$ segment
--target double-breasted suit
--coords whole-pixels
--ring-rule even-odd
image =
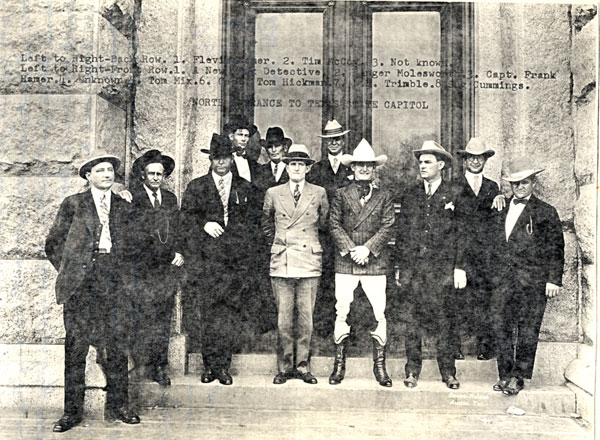
[[[531,378],[533,370],[539,332],[542,321],[547,299],[545,292],[547,282],[561,287],[564,261],[564,241],[561,223],[555,208],[532,195],[518,218],[508,239],[505,231],[506,221],[512,202],[500,213],[496,213],[491,236],[492,264],[492,282],[494,287],[490,305],[498,350],[497,357],[500,380],[507,380],[511,377],[524,378]],[[514,327],[518,327],[518,338],[513,358],[512,339]]]
[[[57,302],[63,305],[64,324],[66,333],[65,342],[65,414],[82,415],[84,399],[86,355],[91,344],[106,345],[107,353],[107,408],[112,409],[120,408],[128,403],[127,357],[129,310],[126,282],[130,279],[131,236],[129,204],[109,191],[105,195],[110,198],[109,227],[112,246],[110,253],[102,253],[99,246],[102,227],[91,191],[68,196],[63,201],[47,237],[45,245],[46,254],[58,273],[55,287]]]
[[[244,305],[245,299],[242,294],[246,291],[253,252],[252,247],[260,211],[257,205],[255,187],[240,177],[231,176],[231,185],[228,202],[228,223],[224,223],[224,207],[211,171],[209,173],[190,182],[184,194],[180,213],[184,253],[188,270],[188,280],[184,295],[184,320],[190,339],[190,350],[195,351],[201,347],[205,367],[210,369],[229,368],[233,351],[237,348],[239,337],[240,308]],[[209,222],[217,222],[225,231],[217,238],[210,237],[203,227]]]
[[[436,336],[437,360],[442,377],[455,376],[456,370],[452,347],[452,342],[455,337],[455,311],[453,283],[454,268],[464,268],[463,258],[464,254],[459,234],[461,218],[457,186],[451,182],[442,181],[433,195],[429,199],[422,180],[408,187],[400,198],[400,211],[396,219],[398,227],[395,248],[395,263],[399,268],[404,302],[408,317],[405,342],[407,355],[406,374],[419,375],[421,370],[421,332],[425,330]]]
[[[323,250],[319,238],[319,230],[326,229],[329,207],[325,190],[321,187],[305,182],[296,206],[289,182],[270,188],[266,193],[263,207],[262,224],[263,232],[270,243],[270,274],[278,311],[278,327],[279,331],[278,364],[280,372],[288,372],[296,369],[309,371],[310,344],[312,333],[312,317],[321,270]],[[296,355],[294,363],[294,340],[293,323],[294,303],[298,308]]]

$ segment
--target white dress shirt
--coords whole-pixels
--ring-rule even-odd
[[[272,173],[275,177],[277,183],[280,179],[284,170],[285,170],[285,163],[281,161],[277,163],[271,162],[270,161]]]
[[[291,191],[292,197],[293,195],[297,184],[299,185],[299,189],[301,195],[302,194],[304,185],[305,184],[305,180],[303,180],[300,182],[294,182],[291,180],[289,180],[289,184]]]
[[[440,185],[442,181],[442,180],[440,177],[439,179],[433,182],[429,183],[431,186],[431,195],[433,196]],[[427,193],[428,187],[428,183],[425,179],[423,182],[424,183],[425,193]]]
[[[335,155],[328,154],[328,158],[331,166],[334,172],[334,174],[337,174],[337,171],[338,171],[341,164],[341,160],[342,154],[341,151],[339,154],[334,156]],[[337,158],[337,169],[336,168],[334,164],[334,163]]]
[[[505,235],[507,242],[520,216],[525,208],[526,204],[520,204],[522,203],[516,204],[514,202],[514,196],[510,203],[506,219],[505,226]],[[531,195],[525,198],[529,201]]]
[[[233,155],[234,161],[236,165],[239,176],[243,178],[249,182],[251,182],[251,175],[249,165],[247,159],[234,153]]]
[[[108,208],[108,212],[110,213],[111,203],[111,190],[103,191],[91,185],[91,191],[98,216],[102,224],[102,216],[101,214],[102,210],[101,205],[103,196],[105,198],[105,204]],[[103,226],[101,232],[99,241],[98,246],[99,249],[103,249],[109,253],[110,253],[112,247],[112,243],[110,233],[110,227],[109,223],[107,228]]]
[[[481,173],[476,174],[469,172],[471,171],[466,171],[465,176],[468,183],[471,188],[475,194],[477,196],[481,188],[483,180],[483,174]],[[479,179],[479,188],[477,189],[475,185],[475,181],[476,175]]]
[[[225,176],[221,176],[217,174],[213,171],[212,173],[211,171],[212,177],[217,188],[218,191],[219,187],[219,183],[221,179],[223,179],[226,195],[226,199],[229,200],[232,182],[232,178],[233,176],[231,172],[228,172]]]
[[[143,186],[147,193],[152,205],[154,205],[154,197],[152,193],[154,191],[144,184]],[[162,205],[162,197],[161,192],[159,187],[156,191],[156,197],[159,202],[160,205]]]

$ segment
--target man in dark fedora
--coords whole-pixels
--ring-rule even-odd
[[[442,169],[452,164],[452,156],[436,141],[425,141],[420,149],[413,152],[418,161],[421,180],[408,187],[400,197],[400,212],[396,219],[398,225],[395,249],[396,283],[400,286],[408,320],[406,327],[405,343],[407,359],[404,384],[410,388],[415,387],[422,367],[422,336],[425,331],[435,337],[438,367],[443,381],[451,389],[458,389],[460,385],[456,377],[455,357],[453,352],[456,324],[456,306],[454,289],[463,289],[466,284],[466,274],[464,270],[462,243],[459,238],[460,224],[458,189],[455,185],[442,179]]]
[[[250,140],[257,131],[257,127],[249,122],[246,116],[236,114],[231,116],[224,127],[225,136],[228,138],[234,151],[231,172],[235,175],[241,177],[249,182],[253,182],[256,177],[258,171],[259,165],[256,157],[250,157],[249,152],[247,148]]]
[[[384,164],[388,160],[386,155],[375,156],[372,146],[363,138],[352,154],[345,154],[340,158],[343,164],[350,167],[354,174],[353,184],[338,189],[331,205],[330,222],[330,231],[336,246],[335,259],[335,279],[336,317],[334,331],[334,341],[336,349],[333,371],[329,379],[330,384],[339,384],[343,380],[345,372],[346,349],[350,328],[346,321],[354,296],[354,292],[360,283],[370,303],[377,326],[371,333],[373,345],[373,372],[378,383],[389,388],[393,384],[386,370],[387,321],[385,316],[387,275],[390,255],[388,244],[391,238],[395,215],[393,199],[390,193],[376,186],[373,182],[375,168]]]
[[[310,349],[313,326],[313,312],[321,271],[323,250],[319,241],[319,230],[326,228],[329,208],[326,192],[323,188],[306,182],[305,177],[312,162],[305,145],[292,145],[283,159],[290,179],[287,183],[270,188],[265,195],[262,219],[262,229],[270,244],[270,275],[278,312],[278,346],[277,350],[278,372],[274,379],[274,384],[282,384],[289,378],[300,377],[305,383],[316,384],[317,380],[312,374],[310,368]],[[297,312],[296,331],[294,331],[294,314],[295,308]]]
[[[229,139],[213,133],[210,149],[200,149],[209,156],[211,166],[207,174],[191,181],[184,194],[180,211],[184,252],[188,276],[183,301],[186,328],[190,339],[190,351],[201,349],[204,365],[201,381],[206,384],[218,379],[221,384],[231,385],[233,380],[229,371],[232,354],[238,347],[239,339],[240,310],[244,305],[245,299],[242,294],[246,289],[253,256],[253,241],[249,239],[249,232],[255,228],[260,215],[254,186],[231,171],[234,151]]]
[[[79,176],[91,183],[89,190],[65,198],[46,239],[45,248],[46,254],[58,273],[56,281],[56,301],[63,306],[65,332],[64,414],[53,426],[53,432],[64,432],[79,424],[82,418],[85,389],[85,374],[86,356],[94,334],[99,333],[102,340],[106,342],[106,419],[119,419],[126,423],[135,424],[140,422],[139,416],[129,407],[128,390],[128,361],[126,351],[128,343],[129,309],[127,290],[124,281],[131,256],[131,231],[129,203],[111,193],[116,169],[120,166],[120,158],[97,149],[79,167]]]
[[[292,144],[292,139],[285,137],[282,127],[269,127],[266,133],[265,139],[261,141],[261,146],[267,151],[270,161],[259,168],[258,176],[254,183],[262,190],[266,192],[268,188],[281,184],[286,183],[289,179],[286,169],[286,165],[282,160],[287,151]]]
[[[495,154],[494,150],[488,149],[483,138],[476,137],[469,140],[465,150],[459,150],[455,153],[463,160],[464,168],[464,174],[457,182],[460,189],[460,203],[464,218],[463,240],[465,241],[465,268],[469,280],[464,293],[458,300],[461,305],[463,322],[470,332],[476,336],[477,342],[477,360],[487,360],[493,357],[494,350],[490,317],[489,302],[491,286],[489,276],[490,267],[489,263],[490,241],[488,235],[494,214],[491,209],[503,210],[506,202],[497,183],[483,175],[486,161]],[[457,359],[464,359],[460,346],[460,339],[457,339],[455,352]]]
[[[564,241],[561,222],[556,209],[533,194],[537,181],[537,175],[544,170],[533,165],[529,158],[517,158],[508,163],[503,179],[510,183],[512,195],[508,208],[497,214],[491,236],[492,262],[492,294],[490,306],[497,347],[497,360],[499,380],[494,386],[494,390],[501,391],[506,395],[516,395],[524,386],[524,379],[531,379],[533,371],[539,333],[547,300],[557,295],[562,285],[564,258]],[[512,341],[515,328],[517,337]]]
[[[171,319],[179,272],[177,268],[185,264],[179,239],[178,210],[177,198],[173,193],[162,187],[165,179],[169,177],[175,168],[175,160],[157,150],[150,150],[134,161],[132,168],[133,181],[132,188],[133,199],[132,208],[135,226],[135,238],[136,244],[133,261],[136,280],[132,297],[135,315],[135,328],[132,355],[135,361],[136,369],[142,374],[164,386],[170,386],[170,379],[168,375],[168,349]]]

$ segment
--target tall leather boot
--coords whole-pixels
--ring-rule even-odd
[[[335,385],[340,384],[343,379],[345,374],[346,352],[347,343],[348,339],[346,338],[339,343],[335,344],[336,348],[333,370],[329,378],[329,384]]]
[[[374,375],[376,379],[381,386],[390,387],[392,386],[392,381],[388,375],[386,368],[385,362],[386,358],[386,346],[380,344],[376,338],[372,338],[373,342],[373,363],[374,361],[373,369]]]

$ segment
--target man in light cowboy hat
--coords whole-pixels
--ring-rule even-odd
[[[368,141],[362,139],[352,154],[344,154],[341,159],[343,165],[350,166],[355,176],[351,185],[338,189],[332,203],[330,217],[330,231],[336,246],[335,261],[335,293],[337,314],[334,331],[334,341],[336,349],[333,371],[329,379],[329,384],[339,384],[344,378],[347,339],[350,333],[350,327],[346,321],[354,295],[354,291],[360,283],[371,305],[377,326],[371,334],[373,341],[373,372],[380,385],[388,387],[393,385],[387,373],[385,364],[387,339],[385,309],[386,305],[386,278],[389,256],[388,243],[391,237],[394,223],[394,204],[390,193],[375,186],[372,182],[376,166],[383,165],[387,159],[386,155],[376,156]]]
[[[423,180],[416,182],[405,190],[400,199],[401,207],[397,217],[398,231],[395,246],[395,277],[403,292],[408,321],[406,328],[405,344],[407,359],[404,384],[410,388],[415,387],[422,367],[422,334],[425,330],[436,339],[437,360],[442,379],[450,389],[458,389],[460,385],[457,379],[453,347],[456,326],[454,288],[465,288],[466,276],[463,263],[462,240],[459,239],[460,221],[457,186],[442,180],[442,169],[452,164],[452,156],[436,141],[425,141],[420,149],[413,152],[419,163],[419,171]]]
[[[135,224],[135,240],[136,244],[133,261],[135,275],[137,280],[132,297],[135,316],[135,327],[132,353],[137,371],[163,386],[170,386],[170,379],[167,372],[168,362],[168,349],[171,318],[178,278],[180,274],[176,269],[184,264],[179,234],[177,197],[171,192],[162,188],[164,180],[171,174],[175,167],[175,160],[157,150],[150,150],[135,160],[132,167],[133,183],[132,191],[133,195],[132,208]]]
[[[464,223],[463,238],[465,242],[465,258],[466,270],[469,281],[464,294],[458,300],[463,311],[461,320],[477,338],[477,359],[486,360],[493,357],[493,347],[492,328],[490,319],[489,300],[491,287],[489,277],[489,251],[490,241],[488,236],[490,229],[490,223],[493,219],[494,214],[491,209],[503,210],[506,202],[497,183],[483,175],[484,168],[487,160],[495,154],[494,150],[487,148],[483,138],[475,137],[470,140],[464,150],[458,150],[456,154],[463,159],[465,167],[465,173],[458,181],[461,210],[464,214]],[[459,359],[464,359],[460,346],[460,337],[456,342],[455,356]]]
[[[282,384],[288,379],[297,377],[310,384],[316,384],[317,380],[310,371],[310,348],[313,326],[313,312],[321,271],[323,250],[319,240],[319,230],[326,229],[329,207],[326,192],[322,187],[305,182],[306,173],[313,162],[305,145],[292,144],[283,159],[290,179],[287,183],[267,189],[263,207],[262,224],[263,232],[271,243],[270,250],[270,275],[278,312],[278,346],[277,350],[278,372],[274,379],[274,384]],[[295,307],[297,311],[296,333],[293,328]],[[294,345],[296,348],[294,360]]]
[[[539,199],[533,194],[538,174],[544,170],[534,166],[528,158],[516,158],[508,164],[503,179],[510,183],[513,195],[506,209],[496,215],[496,222],[491,234],[492,264],[494,269],[492,280],[493,289],[490,304],[497,347],[497,359],[499,380],[493,388],[507,395],[516,395],[524,387],[524,380],[532,377],[539,332],[548,298],[552,298],[559,293],[562,282],[564,259],[564,241],[561,222],[555,208]],[[513,331],[517,328],[517,343],[513,343]]]
[[[225,134],[231,143],[234,151],[231,172],[235,175],[243,178],[249,182],[253,182],[258,171],[259,165],[256,160],[256,157],[249,157],[247,149],[250,139],[257,131],[257,127],[249,122],[248,117],[241,115],[232,115],[224,127]]]
[[[232,354],[239,346],[240,309],[244,307],[244,298],[253,256],[252,251],[253,241],[248,237],[256,226],[260,214],[253,185],[231,172],[233,151],[229,140],[214,133],[209,148],[200,150],[209,155],[211,166],[207,174],[191,181],[184,194],[180,212],[183,244],[188,276],[183,298],[184,320],[190,343],[190,352],[201,350],[204,366],[201,381],[206,384],[218,379],[221,384],[232,385],[233,379],[229,371]]]
[[[259,167],[256,180],[253,182],[265,192],[268,188],[288,182],[289,178],[285,169],[287,165],[281,160],[287,152],[293,141],[285,136],[282,127],[269,127],[266,133],[265,139],[261,141],[261,146],[267,151],[270,161]]]
[[[67,431],[81,422],[84,402],[86,357],[93,334],[98,331],[104,341],[108,341],[106,373],[107,389],[105,417],[133,424],[141,422],[138,416],[129,406],[128,391],[128,361],[126,352],[128,339],[128,302],[123,277],[130,261],[131,233],[129,204],[111,193],[115,172],[120,164],[120,158],[96,149],[80,166],[79,175],[90,183],[90,190],[65,197],[46,239],[45,250],[50,261],[57,270],[56,289],[57,303],[63,305],[65,333],[65,365],[64,414],[53,426],[54,433]]]

